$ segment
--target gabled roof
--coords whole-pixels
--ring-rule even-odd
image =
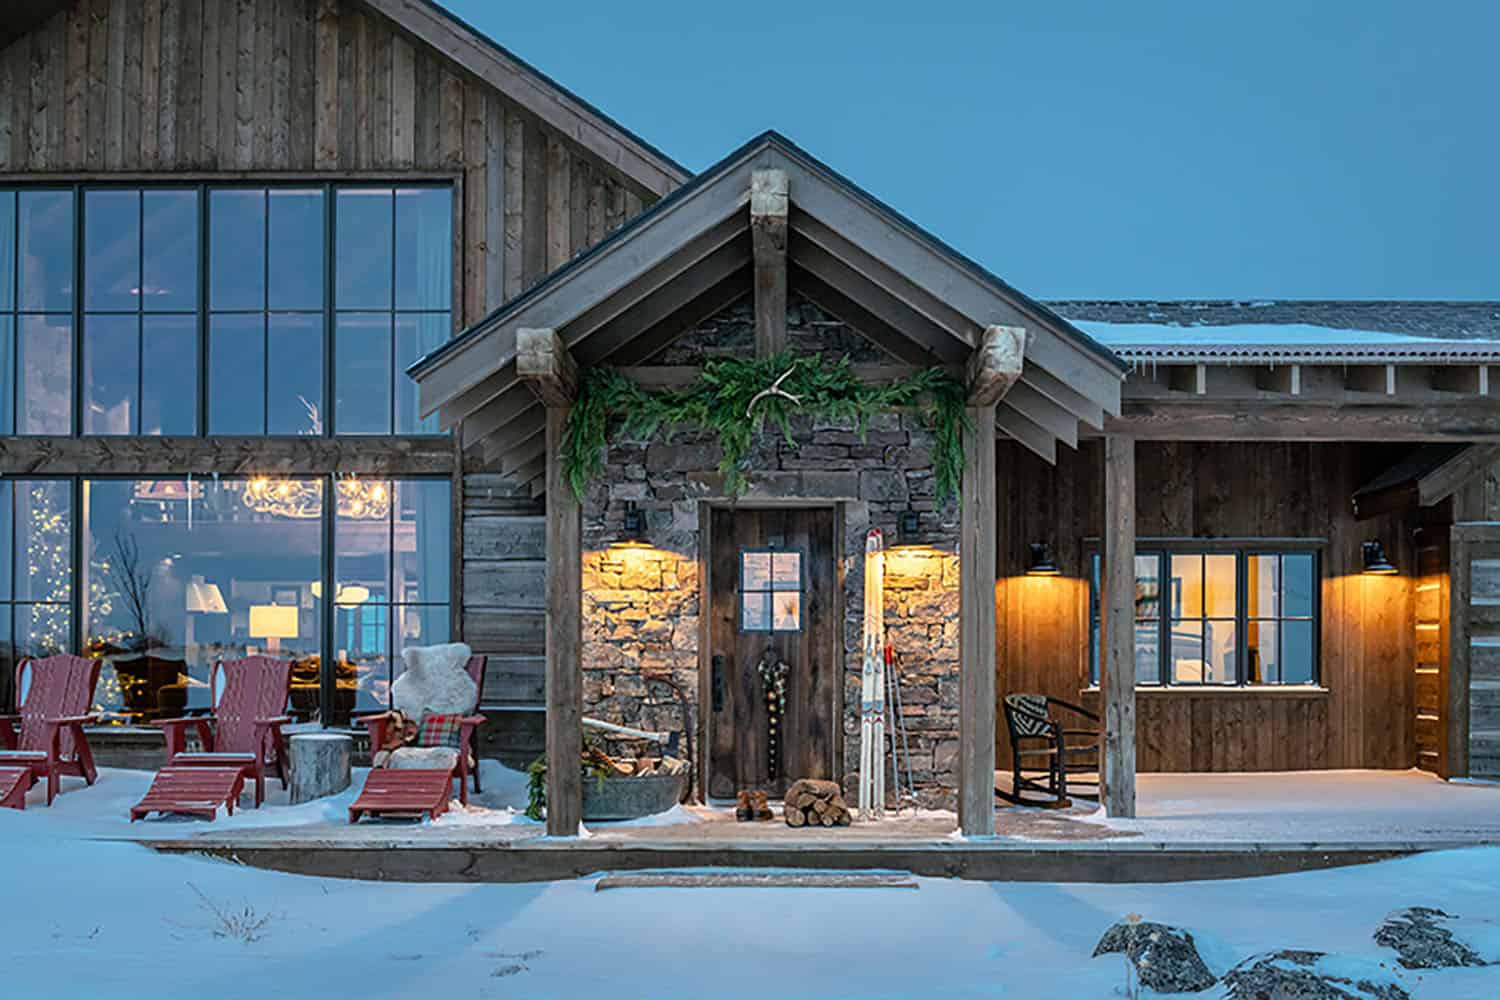
[[[436,49],[571,140],[608,163],[653,195],[662,196],[692,177],[689,170],[581,98],[518,57],[432,0],[359,0],[417,38]]]
[[[1233,300],[1197,301],[1069,301],[1050,302],[1050,306],[1128,360],[1137,362],[1298,363],[1398,363],[1417,364],[1482,363],[1500,361],[1500,302]]]
[[[1079,420],[1100,428],[1104,412],[1117,415],[1125,363],[1048,308],[1024,295],[862,190],[776,132],[765,132],[734,152],[602,242],[408,369],[419,385],[423,413],[439,411],[445,428],[464,421],[463,446],[485,443],[485,450],[516,466],[538,449],[542,413],[515,375],[515,331],[522,327],[555,328],[580,364],[638,364],[676,337],[748,292],[752,255],[748,199],[751,176],[755,170],[778,169],[787,173],[790,206],[787,254],[791,287],[904,362],[957,364],[967,360],[990,324],[1017,326],[1027,329],[1024,375],[996,411],[1001,430],[1049,458],[1058,438],[1075,445]]]

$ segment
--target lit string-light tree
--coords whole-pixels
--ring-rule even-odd
[[[66,651],[71,644],[70,602],[72,581],[70,543],[70,511],[67,505],[57,503],[62,484],[39,482],[29,486],[29,524],[27,536],[27,595],[32,599],[27,635],[27,655],[46,655]]]

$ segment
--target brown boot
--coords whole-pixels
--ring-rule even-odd
[[[747,790],[740,790],[737,795],[737,802],[735,812],[736,819],[740,822],[750,821],[753,817],[753,812],[751,802],[751,793]]]
[[[758,821],[766,821],[774,819],[774,815],[769,805],[767,793],[763,790],[755,790],[751,797],[751,804],[753,811],[753,818]]]

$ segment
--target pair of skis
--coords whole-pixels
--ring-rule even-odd
[[[888,739],[898,810],[902,793],[897,744],[898,733],[906,765],[907,789],[914,807],[916,799],[894,651],[886,641],[883,616],[884,598],[884,552],[882,531],[870,528],[866,538],[863,655],[861,677],[861,749],[858,797],[859,818],[866,821],[883,818],[886,806],[885,758]],[[896,713],[894,729],[887,720],[888,707]]]

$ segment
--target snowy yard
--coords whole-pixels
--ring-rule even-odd
[[[98,787],[84,792],[72,781],[54,809],[0,810],[0,848],[6,860],[3,931],[10,960],[1,994],[6,997],[259,997],[436,995],[437,987],[461,997],[957,997],[1080,998],[1116,996],[1124,980],[1121,956],[1089,957],[1103,930],[1130,912],[1190,929],[1215,973],[1254,952],[1287,947],[1311,949],[1394,966],[1394,954],[1370,937],[1387,911],[1414,905],[1435,906],[1466,917],[1500,919],[1500,846],[1442,852],[1368,866],[1261,879],[1164,885],[993,884],[927,879],[911,889],[627,889],[595,893],[596,878],[528,885],[394,885],[290,876],[192,857],[158,855],[139,845],[93,839],[127,832],[124,810],[146,776],[110,771]],[[1500,968],[1398,973],[1413,998],[1490,998],[1500,994]],[[338,821],[341,799],[301,807],[243,811],[234,823]],[[512,778],[496,773],[485,797],[494,804],[518,792]],[[1162,816],[1187,809],[1157,802]]]

